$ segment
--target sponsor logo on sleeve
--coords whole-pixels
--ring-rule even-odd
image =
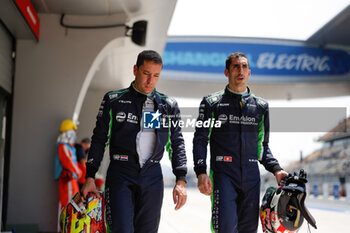
[[[204,164],[204,160],[202,159],[198,159],[197,164],[200,165]]]

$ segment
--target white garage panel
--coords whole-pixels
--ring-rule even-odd
[[[0,24],[0,87],[1,87],[9,93],[13,92],[12,91],[12,64],[13,66],[12,59],[12,38],[2,24]]]

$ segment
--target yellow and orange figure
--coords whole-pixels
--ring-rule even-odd
[[[67,119],[62,122],[60,128],[59,136],[57,142],[56,154],[55,163],[55,179],[59,181],[59,211],[68,204],[69,200],[79,191],[78,180],[81,176],[82,172],[77,165],[76,148],[75,150],[74,144],[76,136],[77,125],[71,120]]]

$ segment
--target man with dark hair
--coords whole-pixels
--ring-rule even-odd
[[[259,211],[260,186],[259,161],[269,171],[274,174],[278,183],[288,174],[283,171],[278,162],[273,156],[268,146],[269,138],[269,110],[267,101],[251,93],[247,85],[248,80],[251,74],[247,57],[242,53],[238,52],[227,57],[225,75],[228,79],[228,84],[224,90],[204,97],[200,105],[198,121],[221,120],[221,127],[205,128],[196,128],[193,143],[194,168],[198,179],[198,187],[201,193],[212,196],[212,231],[222,233],[235,233],[239,232],[250,233],[257,232]],[[210,178],[206,173],[207,143],[210,142]]]
[[[167,147],[173,170],[176,177],[176,184],[173,191],[173,197],[176,211],[185,204],[187,196],[186,191],[186,159],[184,141],[179,124],[166,128],[160,122],[160,116],[176,116],[171,120],[178,121],[180,112],[176,101],[155,90],[163,65],[161,56],[156,52],[149,49],[140,53],[133,68],[135,79],[129,87],[121,90],[108,92],[104,97],[97,117],[96,126],[93,132],[92,140],[88,158],[87,167],[86,181],[82,189],[84,198],[88,192],[97,192],[94,180],[95,175],[100,165],[104,152],[105,146],[109,144],[110,159],[111,161],[107,172],[105,193],[107,222],[112,232],[136,233],[152,233],[158,231],[163,195],[163,178],[159,162],[162,158],[165,146]],[[157,119],[159,124],[155,127],[145,127],[146,114],[152,114],[151,123]]]
[[[79,142],[81,143],[75,143],[74,146],[76,150],[77,160],[78,161],[77,165],[82,172],[82,176],[79,178],[78,182],[79,186],[79,190],[81,190],[82,187],[85,182],[86,168],[87,157],[89,149],[90,149],[91,141],[89,138],[84,138]]]

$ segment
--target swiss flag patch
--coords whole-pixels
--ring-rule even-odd
[[[232,162],[232,157],[230,156],[225,156],[224,159],[225,162]]]

